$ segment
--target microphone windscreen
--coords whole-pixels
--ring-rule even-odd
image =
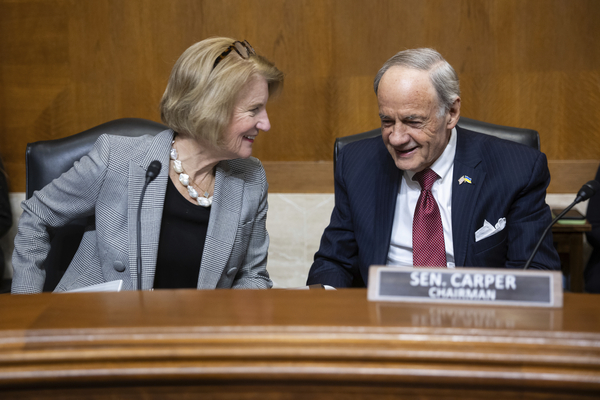
[[[596,192],[600,190],[600,183],[594,180],[592,180],[583,185],[579,192],[578,191],[577,197],[579,201],[583,201],[588,199],[592,197]]]
[[[155,160],[150,163],[150,164],[147,170],[146,176],[152,180],[157,177],[160,172],[162,166],[160,162],[161,161]]]

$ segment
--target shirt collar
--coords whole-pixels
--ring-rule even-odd
[[[453,165],[454,160],[456,151],[457,143],[457,133],[456,128],[452,128],[450,139],[446,147],[441,155],[434,162],[430,167],[440,178],[441,181],[450,171]],[[406,178],[411,182],[416,172],[408,171],[404,171]]]

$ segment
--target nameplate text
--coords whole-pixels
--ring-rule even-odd
[[[374,301],[421,302],[444,303],[463,303],[489,305],[501,305],[547,307],[562,307],[562,274],[557,271],[551,271],[478,268],[427,268],[372,266],[369,272],[368,299]]]

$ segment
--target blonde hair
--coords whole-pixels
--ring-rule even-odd
[[[213,70],[214,61],[236,40],[229,38],[217,37],[207,39],[194,44],[183,53],[174,65],[165,91],[160,104],[161,120],[175,132],[204,140],[213,145],[218,146],[223,133],[230,122],[237,96],[243,86],[255,76],[262,76],[267,82],[270,96],[277,94],[283,87],[283,73],[264,57],[254,54],[245,59],[239,57],[235,50],[222,59]]]

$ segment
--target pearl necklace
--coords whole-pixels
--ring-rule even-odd
[[[206,208],[211,206],[213,200],[213,196],[209,196],[209,191],[204,191],[203,197],[199,195],[190,182],[189,175],[185,174],[185,173],[180,160],[178,160],[178,153],[174,146],[175,141],[173,139],[172,146],[170,153],[170,157],[173,162],[174,169],[177,174],[178,172],[179,181],[183,186],[187,188],[189,196],[197,201],[199,205]]]

